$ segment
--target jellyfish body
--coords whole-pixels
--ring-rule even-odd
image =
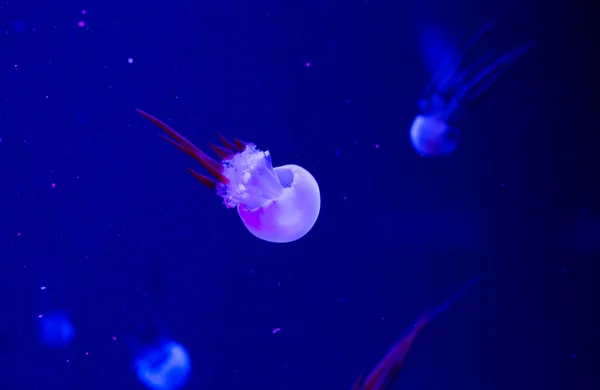
[[[182,345],[174,341],[166,340],[152,346],[151,348],[146,348],[140,351],[133,361],[133,367],[140,382],[150,389],[163,390],[173,390],[181,388],[188,382],[191,370],[190,358],[188,353]]]
[[[41,342],[45,345],[52,348],[65,348],[70,344],[74,337],[74,327],[66,315],[61,313],[55,313],[39,317],[39,327],[38,329]]]
[[[297,165],[272,166],[270,152],[259,150],[254,144],[244,142],[238,139],[231,142],[221,135],[217,134],[225,147],[209,144],[221,161],[211,158],[193,144],[163,122],[147,113],[137,110],[143,116],[161,128],[168,136],[160,135],[167,141],[199,162],[214,178],[207,177],[190,168],[186,169],[206,187],[216,190],[227,208],[237,207],[239,216],[250,233],[263,240],[276,243],[287,243],[301,238],[309,232],[317,220],[320,210],[320,192],[317,182],[308,171]]]
[[[456,54],[452,56],[439,68],[425,91],[425,97],[419,102],[420,114],[415,117],[410,129],[410,139],[415,150],[421,155],[427,157],[436,157],[449,155],[455,151],[460,138],[460,131],[447,124],[457,110],[479,98],[509,67],[531,48],[533,42],[526,43],[500,56],[487,55],[475,61],[469,66],[465,65],[465,59],[470,50],[483,34],[491,28],[491,24],[487,24]]]
[[[168,327],[164,320],[165,316],[165,258],[155,255],[150,270],[148,287],[140,287],[144,290],[143,299],[139,309],[132,313],[132,318],[124,318],[124,323],[134,327],[126,330],[123,339],[131,354],[129,358],[132,370],[142,384],[149,389],[164,390],[175,390],[184,387],[189,380],[191,372],[191,360],[186,348],[172,337]]]

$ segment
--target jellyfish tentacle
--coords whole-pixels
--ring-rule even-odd
[[[227,149],[228,149],[234,154],[238,152],[238,151],[235,145],[225,137],[219,132],[217,132],[217,136]]]
[[[194,170],[190,168],[186,168],[187,171],[191,174],[205,186],[211,189],[216,189],[217,187],[217,181],[201,174]]]
[[[352,389],[353,390],[361,390],[361,388],[363,381],[365,373],[364,370],[358,377],[354,383]]]
[[[159,137],[160,137],[169,143],[190,156],[196,160],[210,172],[214,176],[222,182],[227,183],[219,179],[221,175],[222,169],[222,165],[218,162],[214,160],[207,156],[201,151],[197,148],[193,149],[186,145],[183,145],[159,133]],[[200,155],[196,152],[203,153]],[[204,159],[202,155],[206,156]]]
[[[503,75],[505,71],[534,45],[534,41],[533,41],[520,45],[520,46],[497,58],[472,77],[470,82],[466,83],[456,95],[455,98],[458,102],[465,101],[473,101],[480,97],[487,89]]]
[[[228,160],[232,158],[233,158],[234,154],[231,150],[214,144],[209,142],[209,144],[212,149],[218,157],[222,160]]]
[[[446,90],[449,84],[456,84],[453,80],[456,73],[460,68],[463,63],[466,56],[471,49],[479,40],[482,36],[492,28],[493,24],[492,22],[488,22],[475,33],[458,54],[447,59],[447,63],[440,67],[441,68],[437,71],[426,89],[426,96]]]
[[[248,143],[237,138],[235,139],[234,140],[234,144],[238,150],[239,152],[243,152],[248,144]]]
[[[163,131],[168,134],[171,138],[161,134],[159,136],[196,160],[216,178],[220,183],[228,184],[229,180],[222,174],[223,168],[221,163],[213,159],[206,154],[168,125],[157,118],[137,108],[136,111],[159,127]]]
[[[455,77],[454,83],[454,87],[458,90],[462,89],[461,86],[463,86],[468,80],[472,80],[475,76],[489,65],[495,54],[494,52],[488,52],[480,58],[474,63]],[[456,90],[453,92],[456,93]]]

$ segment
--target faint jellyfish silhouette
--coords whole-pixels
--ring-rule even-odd
[[[491,28],[492,24],[488,23],[476,33],[474,37],[461,49],[450,48],[441,40],[441,34],[430,34],[425,45],[435,47],[435,53],[443,52],[449,56],[439,67],[425,91],[424,98],[418,102],[421,113],[415,117],[410,129],[410,139],[414,149],[423,157],[437,157],[450,155],[456,150],[462,131],[449,125],[452,118],[462,107],[470,105],[481,97],[502,75],[509,68],[533,46],[534,42],[529,42],[498,56],[487,54],[475,59],[471,64],[467,64],[467,59],[472,48],[484,34]],[[430,62],[436,62],[441,59],[436,55]]]
[[[179,389],[186,385],[189,379],[191,370],[190,357],[186,349],[171,336],[168,328],[163,319],[164,312],[165,276],[164,258],[159,254],[150,269],[150,281],[146,295],[147,299],[142,306],[142,310],[135,313],[134,321],[135,327],[130,335],[125,339],[133,353],[131,359],[131,368],[141,383],[149,389],[164,390],[174,390]]]
[[[41,316],[39,318],[38,330],[40,339],[43,344],[49,347],[56,348],[64,348],[70,344],[74,337],[74,328],[72,324],[65,314],[59,313],[52,313],[52,314]]]
[[[152,347],[143,349],[134,357],[133,366],[139,380],[147,387],[151,389],[164,390],[170,390],[182,388],[188,382],[191,370],[190,358],[188,353],[182,345],[174,341],[165,340],[154,345]]]

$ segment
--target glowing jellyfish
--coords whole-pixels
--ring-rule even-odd
[[[182,345],[173,341],[164,341],[155,345],[151,348],[146,348],[134,358],[133,366],[139,380],[147,387],[151,389],[164,390],[172,390],[181,388],[188,382],[191,369],[190,359],[187,351]]]
[[[158,119],[140,110],[136,110],[142,115],[162,129],[168,136],[160,135],[167,141],[199,162],[214,178],[209,178],[188,167],[188,171],[206,187],[217,190],[218,195],[222,197],[226,207],[230,208],[237,207],[239,215],[247,229],[255,236],[266,241],[277,243],[285,243],[297,240],[309,232],[317,220],[320,209],[320,194],[317,182],[308,171],[298,165],[286,165],[273,168],[269,151],[261,151],[253,143],[246,143],[237,139],[232,143],[218,133],[218,135],[225,147],[209,144],[221,161],[214,160],[170,127]]]
[[[487,55],[479,59],[469,66],[465,67],[465,58],[471,48],[485,32],[491,28],[491,24],[487,24],[475,35],[459,53],[452,56],[438,70],[425,91],[425,98],[418,103],[422,113],[415,117],[410,130],[410,137],[414,149],[423,156],[432,157],[449,155],[457,148],[461,132],[447,123],[458,109],[472,102],[483,94],[502,74],[505,70],[532,47],[533,42],[522,45],[498,57]]]
[[[38,317],[39,324],[38,331],[41,342],[45,345],[54,348],[64,348],[70,344],[74,337],[74,328],[72,324],[66,316],[66,315],[56,313]]]

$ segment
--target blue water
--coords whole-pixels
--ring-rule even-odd
[[[585,265],[598,257],[597,149],[585,132],[599,127],[595,109],[599,90],[583,92],[591,81],[586,72],[598,69],[599,57],[590,32],[598,2],[486,2],[466,0],[175,1],[0,1],[0,390],[59,389],[144,389],[135,361],[148,357],[152,368],[169,359],[169,341],[181,346],[192,364],[167,379],[188,389],[324,390],[349,389],[360,374],[371,370],[425,307],[438,305],[478,273],[486,276],[418,337],[392,389],[456,390],[593,389],[598,337],[581,341],[594,307],[582,302],[595,294],[578,288]],[[318,222],[304,238],[288,244],[274,244],[255,238],[245,229],[236,211],[223,207],[221,199],[185,171],[188,166],[205,173],[200,165],[156,136],[159,130],[134,111],[137,107],[157,116],[208,153],[208,142],[218,143],[216,132],[250,141],[271,153],[274,165],[295,164],[306,168],[319,183],[322,204]],[[501,53],[534,39],[537,44],[452,124],[462,130],[458,150],[444,158],[423,158],[412,149],[408,133],[424,89],[437,65],[452,52],[457,38],[471,34],[490,21],[495,24],[479,50]],[[584,318],[575,313],[585,306]]]

